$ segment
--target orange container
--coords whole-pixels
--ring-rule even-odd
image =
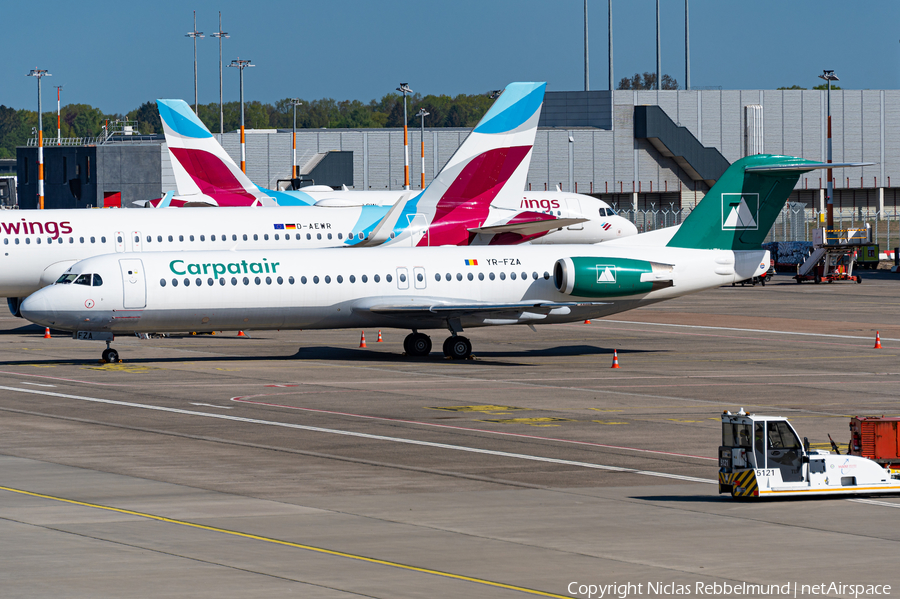
[[[900,417],[861,417],[857,416],[852,418],[850,422],[851,435],[849,453],[871,459],[883,464],[900,465],[900,434],[898,434],[898,425],[900,425]]]

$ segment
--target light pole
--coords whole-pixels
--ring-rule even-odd
[[[246,173],[245,131],[244,114],[243,73],[244,68],[256,66],[250,64],[250,60],[242,60],[240,58],[232,60],[229,66],[239,68],[240,92],[240,133],[241,155],[241,170]]]
[[[823,70],[823,74],[818,77],[827,81],[827,163],[832,163],[832,125],[830,109],[830,98],[831,82],[840,80],[834,74],[834,70]],[[826,211],[827,219],[826,226],[828,230],[834,229],[833,212],[833,182],[832,169],[828,167],[827,172]]]
[[[45,76],[52,76],[47,70],[35,68],[26,75],[36,77],[38,84],[38,164],[38,187],[39,209],[44,209],[44,175],[43,152],[42,114],[41,78]]]
[[[61,115],[60,106],[60,100],[61,90],[63,86],[59,85],[60,86],[55,86],[57,90],[58,99],[57,114],[58,118],[57,127],[57,145],[60,146],[61,144],[61,122],[60,113]]]
[[[292,142],[292,179],[297,179],[296,149],[296,112],[297,106],[303,104],[300,100],[296,98],[290,100],[290,102],[293,107],[293,119]]]
[[[585,91],[589,91],[589,63],[588,40],[588,5],[587,0],[584,0],[584,85]]]
[[[409,167],[408,132],[407,121],[407,94],[412,93],[412,92],[407,83],[401,83],[399,87],[395,89],[403,94],[404,114],[404,120],[403,124],[404,130],[404,190],[410,190]]]
[[[424,125],[424,118],[430,114],[423,108],[420,109],[416,116],[421,117],[421,186],[423,190],[425,187],[425,165],[424,142],[424,134],[425,130]]]
[[[197,49],[196,42],[197,38],[202,38],[204,37],[203,33],[196,30],[196,11],[193,11],[193,18],[194,24],[193,31],[187,33],[186,36],[193,39],[194,69],[194,80],[195,102],[195,114],[198,114],[198,103],[197,64]]]
[[[211,36],[219,39],[219,56],[220,78],[220,83],[219,87],[220,95],[220,134],[224,134],[223,96],[223,78],[222,45],[222,38],[227,38],[231,37],[227,33],[222,31],[221,18],[221,11],[219,11],[219,31],[211,34]]]
[[[659,0],[656,0],[656,47],[657,51],[656,62],[656,87],[657,91],[661,90],[661,65],[660,20],[660,9]]]

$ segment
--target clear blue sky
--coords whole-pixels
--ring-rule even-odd
[[[245,98],[270,102],[287,97],[369,100],[393,90],[401,80],[422,94],[480,93],[516,80],[548,81],[550,91],[583,89],[583,0],[456,0],[452,2],[351,0],[240,2],[236,0],[131,2],[50,0],[38,3],[8,2],[2,10],[4,27],[0,39],[0,105],[36,109],[36,82],[24,75],[33,67],[48,69],[53,76],[44,80],[44,110],[55,104],[55,85],[63,85],[63,103],[87,103],[108,112],[125,112],[157,97],[193,99],[192,43],[184,34],[192,29],[192,10],[197,9],[197,29],[207,34],[217,30],[217,10],[223,12],[223,29],[232,36],[223,43],[225,64],[238,56],[251,59],[257,67],[245,70]],[[813,88],[822,69],[834,69],[846,89],[900,88],[900,3],[895,0],[752,0],[690,0],[692,86],[721,86],[726,89],[768,89],[795,84]],[[655,69],[655,0],[613,0],[615,78]],[[684,0],[661,0],[662,69],[684,84]],[[589,0],[591,89],[607,89],[607,0]],[[208,37],[198,41],[200,103],[218,101],[218,41]],[[238,99],[238,70],[225,68],[225,101]]]

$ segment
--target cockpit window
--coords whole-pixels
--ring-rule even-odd
[[[599,211],[601,216],[612,216],[616,215],[616,212],[611,208],[600,208]]]
[[[79,275],[72,273],[68,273],[63,275],[55,282],[58,284],[69,284],[73,282]]]
[[[91,284],[91,274],[82,274],[75,279],[74,283],[76,284],[90,286]]]
[[[102,279],[99,274],[95,274],[94,273],[93,278],[92,286],[101,286],[103,283]]]

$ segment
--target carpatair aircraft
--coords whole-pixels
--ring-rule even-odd
[[[633,225],[623,218],[597,211],[589,218],[565,218],[533,210],[496,209],[490,204],[520,168],[533,145],[545,83],[512,83],[492,107],[428,188],[389,206],[365,205],[336,207],[300,206],[259,209],[231,207],[213,210],[206,208],[166,209],[7,211],[0,215],[0,244],[4,250],[0,265],[0,297],[7,297],[12,314],[17,314],[21,298],[56,280],[67,268],[79,260],[104,253],[135,254],[152,251],[282,249],[390,245],[407,246],[493,244],[511,244],[537,240],[595,242],[637,233]],[[216,170],[202,153],[194,153],[192,159],[207,171]]]
[[[598,318],[763,274],[769,267],[769,254],[759,247],[802,173],[826,166],[821,163],[785,156],[758,155],[742,159],[731,166],[681,225],[596,245],[444,247],[405,249],[377,249],[357,252],[329,249],[304,251],[272,250],[170,252],[131,257],[113,254],[88,259],[69,267],[56,283],[26,298],[21,314],[38,325],[73,331],[80,338],[107,340],[103,358],[115,362],[119,355],[107,345],[116,333],[236,330],[391,327],[412,329],[404,344],[407,355],[429,354],[433,343],[421,330],[444,329],[451,331],[443,346],[444,354],[457,359],[471,355],[471,342],[460,334],[467,328],[497,325],[562,323]],[[730,216],[734,209],[746,213],[736,221]]]

